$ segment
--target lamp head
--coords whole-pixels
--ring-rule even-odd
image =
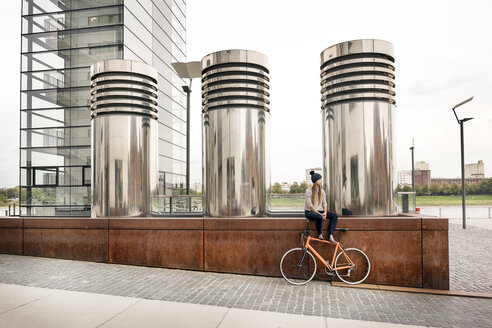
[[[197,61],[193,61],[195,62],[175,62],[171,63],[172,67],[173,67],[179,77],[184,79],[187,78],[192,79],[201,77],[201,62]]]
[[[471,97],[459,103],[453,107],[453,110],[473,100],[474,96]]]

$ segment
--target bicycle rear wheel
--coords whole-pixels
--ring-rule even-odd
[[[294,248],[287,251],[283,256],[280,262],[280,270],[283,277],[286,281],[294,285],[303,285],[312,280],[316,272],[316,262],[314,257],[312,253],[308,251],[301,248]]]
[[[369,274],[370,270],[370,262],[366,254],[362,251],[356,248],[348,248],[338,254],[335,260],[334,268],[337,276],[342,281],[348,284],[357,284],[361,283],[366,279]],[[336,270],[336,268],[344,267],[350,265],[348,258],[353,262],[355,266],[351,268]]]

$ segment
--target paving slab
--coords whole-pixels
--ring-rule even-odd
[[[259,328],[271,328],[275,327],[290,328],[306,327],[315,328],[325,328],[325,323],[324,318],[311,316],[299,315],[271,312],[265,312],[252,310],[234,309],[230,309],[218,328],[248,328],[252,327]]]
[[[144,327],[148,328],[159,327],[186,327],[217,328],[229,309],[222,307],[163,301],[147,300],[142,300],[124,311],[100,326],[102,328],[107,328]]]
[[[0,314],[28,304],[41,298],[58,292],[58,290],[47,289],[41,288],[22,286],[15,285],[5,284],[0,283]]]
[[[380,322],[360,321],[351,320],[336,318],[326,318],[326,328],[341,328],[339,327],[348,328],[406,328],[412,328],[429,327],[427,326],[405,325],[389,323]]]
[[[0,314],[0,327],[7,327],[11,328],[24,327],[92,327],[96,328],[121,327],[143,327],[150,328],[154,327],[203,328],[240,328],[244,327],[267,328],[275,327],[290,328],[296,328],[304,325],[312,328],[351,327],[413,328],[420,327],[386,323],[329,318],[252,310],[236,309],[214,306],[140,299],[124,297],[108,296],[91,293],[73,292],[14,285],[8,285],[1,290],[8,290],[9,295],[14,292],[27,299],[34,294],[37,298],[22,306],[22,312],[18,307]],[[4,298],[5,294],[0,294],[0,299]]]
[[[478,219],[471,219],[467,218],[466,223],[467,228],[471,226],[485,229],[492,230],[492,219],[488,218]],[[449,219],[449,222],[458,225],[460,225],[462,229],[462,219]]]
[[[139,299],[98,294],[93,294],[68,291],[60,291],[52,292],[25,305],[0,314],[0,327],[47,328],[69,327],[73,328],[80,327],[96,327],[123,311],[132,305],[139,301]],[[26,289],[18,291],[21,293]],[[0,299],[4,298],[3,294]]]

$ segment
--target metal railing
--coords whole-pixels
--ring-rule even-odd
[[[200,195],[159,195],[153,199],[154,204],[157,210],[153,215],[158,217],[163,216],[203,216],[204,204],[203,200],[204,196]]]
[[[20,214],[20,208],[18,204],[12,203],[14,204],[7,204],[0,206],[0,216],[6,216],[4,217],[15,216],[19,216]]]
[[[158,210],[152,214],[154,216],[159,217],[204,216],[204,195],[159,195],[153,199],[154,206]],[[303,216],[304,212],[304,194],[269,194],[267,201],[270,205],[270,211],[267,211],[267,216],[271,216],[275,217],[282,216],[282,217],[289,216]]]

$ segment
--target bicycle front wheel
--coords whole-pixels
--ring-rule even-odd
[[[307,283],[312,280],[316,272],[316,262],[314,257],[312,253],[307,250],[303,250],[302,248],[294,248],[287,251],[283,256],[280,262],[280,270],[283,277],[286,281],[294,285],[303,285]]]
[[[356,248],[348,248],[341,252],[336,256],[334,267],[336,274],[340,280],[348,284],[357,284],[362,283],[366,279],[369,274],[370,270],[370,262],[366,254],[362,251]],[[338,268],[346,267],[351,265],[351,261],[354,265],[353,267],[344,269],[336,270]]]

